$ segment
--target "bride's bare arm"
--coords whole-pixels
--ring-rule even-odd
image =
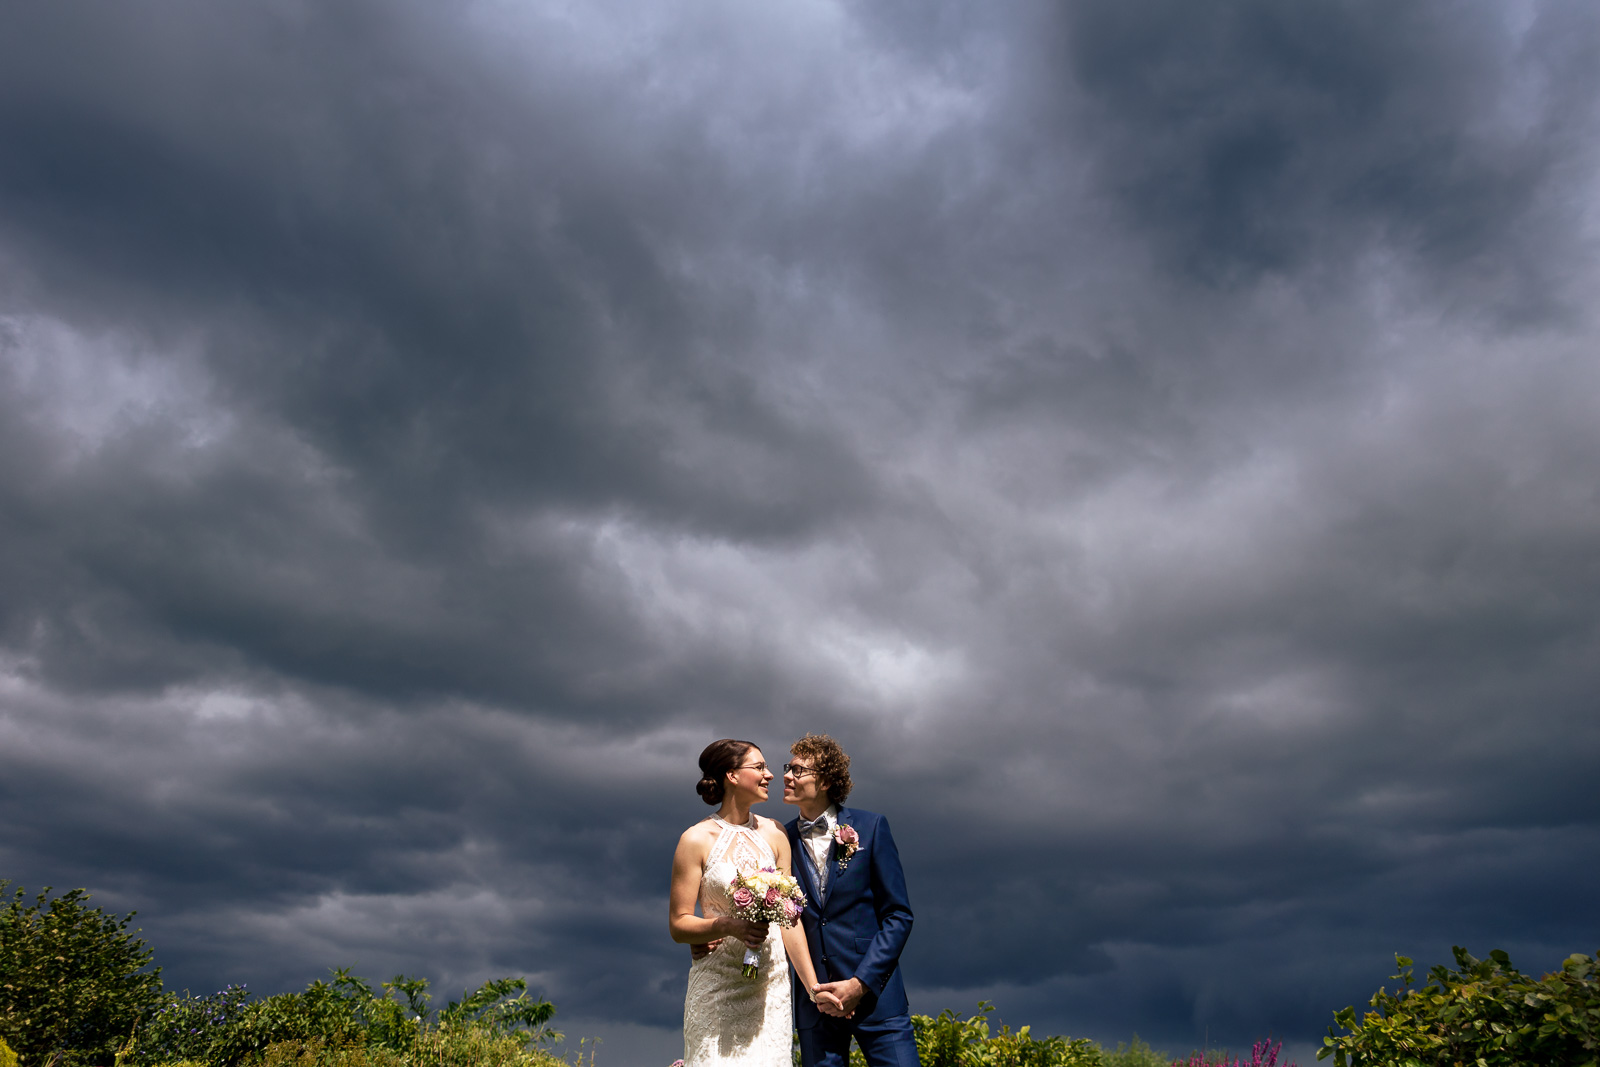
[[[810,957],[809,949],[802,926],[798,924],[782,929],[781,933],[787,956],[805,990],[813,994],[818,984],[815,970]]]
[[[669,903],[669,931],[674,942],[691,944],[708,942],[725,936],[734,936],[755,948],[765,939],[766,926],[731,917],[704,917],[695,914],[704,862],[710,848],[708,832],[699,827],[693,827],[681,836],[674,857]]]
[[[797,922],[792,926],[782,929],[781,933],[787,956],[805,990],[809,993],[815,990],[818,983],[802,924]],[[793,867],[788,837],[780,830],[777,840],[768,839],[774,845],[779,869],[793,878]]]

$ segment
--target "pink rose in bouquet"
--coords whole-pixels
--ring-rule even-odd
[[[731,896],[732,902],[736,909],[746,909],[750,907],[755,898],[750,889],[741,885],[735,888]]]

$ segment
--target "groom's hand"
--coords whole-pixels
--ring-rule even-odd
[[[841,1018],[850,1018],[852,1013],[846,1010],[834,992],[822,985],[813,986],[813,1000],[819,1010],[828,1015]]]
[[[864,984],[857,978],[853,976],[842,981],[823,984],[819,985],[816,990],[819,1004],[825,994],[831,997],[839,1004],[844,1017],[853,1016],[856,1008],[866,991]]]
[[[723,939],[719,938],[706,943],[696,944],[690,944],[692,959],[697,960],[704,958],[721,945]]]

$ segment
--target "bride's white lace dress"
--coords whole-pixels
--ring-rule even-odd
[[[790,1067],[793,1029],[790,971],[779,927],[773,923],[760,950],[759,974],[749,979],[742,976],[744,944],[734,937],[725,938],[716,950],[691,965],[684,1011],[685,1067]],[[752,813],[749,825],[735,826],[713,816],[720,833],[709,854],[701,877],[700,904],[704,916],[725,916],[733,914],[726,888],[738,870],[777,866],[771,847],[754,828],[757,820]]]

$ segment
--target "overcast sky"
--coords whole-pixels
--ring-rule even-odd
[[[298,989],[333,966],[428,975],[443,995],[500,974],[526,974],[570,1035],[606,1036],[614,1067],[676,1055],[688,956],[666,936],[668,861],[680,830],[703,816],[694,758],[715,737],[753,739],[774,764],[805,730],[829,731],[853,754],[858,805],[891,818],[918,918],[903,965],[915,1012],[996,1004],[1008,1023],[1113,1042],[1137,1032],[1174,1051],[1277,1035],[1303,1048],[1392,974],[1393,958],[1505,947],[1530,972],[1600,945],[1600,324],[1599,7],[1565,2],[694,0],[690,2],[23,0],[0,12],[0,875],[30,888],[82,886],[138,920],[174,987]]]

